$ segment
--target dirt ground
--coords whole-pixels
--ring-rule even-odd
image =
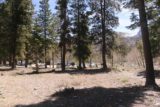
[[[144,73],[142,69],[128,69],[116,70],[109,72],[103,72],[100,70],[73,71],[59,72],[61,71],[51,72],[42,72],[38,74],[32,74],[32,69],[17,68],[19,69],[13,71],[1,69],[0,74],[0,107],[160,107],[160,92],[150,91],[145,90],[143,86],[145,82]],[[160,87],[160,78],[158,70],[157,73],[157,77],[156,81]]]

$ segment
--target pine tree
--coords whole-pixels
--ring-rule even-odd
[[[32,34],[32,35],[29,39],[29,48],[28,53],[31,59],[35,62],[36,66],[36,70],[35,73],[38,73],[39,71],[38,61],[40,60],[43,55],[42,50],[43,52],[43,44],[44,38],[40,35],[41,33],[41,27],[38,20],[40,19],[36,16],[33,18],[33,24],[32,29],[33,27]]]
[[[59,19],[57,15],[58,14],[54,14],[52,21],[50,32],[51,38],[51,44],[50,49],[51,47],[51,52],[52,56],[51,54],[52,58],[51,57],[52,61],[52,65],[53,67],[52,68],[54,69],[54,61],[55,57],[54,59],[56,53],[58,50],[58,40],[57,42],[58,36],[58,31],[60,24],[59,26],[60,21],[59,23]]]
[[[144,52],[146,65],[146,73],[147,71],[146,76],[146,84],[144,84],[148,87],[157,87],[156,83],[155,82],[155,77],[153,63],[152,55],[151,51],[151,47],[149,39],[149,33],[146,14],[145,8],[145,4],[144,0],[140,0],[138,3],[139,14],[140,16],[140,21],[142,36],[143,44],[144,48]]]
[[[146,3],[148,3],[144,0],[138,0],[140,1],[133,0],[129,0],[131,1],[125,1],[125,7],[127,8],[131,8],[138,9],[139,13],[140,21],[139,19],[139,24],[141,28],[142,37],[143,45],[144,53],[146,68],[146,81],[145,86],[147,87],[156,88],[158,87],[155,81],[155,75],[154,71],[153,60],[151,50],[151,46],[149,38],[148,20],[148,18],[146,8]],[[150,2],[152,1],[147,1]]]
[[[21,57],[21,58],[25,57],[25,49],[28,36],[30,36],[31,32],[31,27],[32,11],[32,4],[31,0],[26,1],[24,0],[6,0],[6,14],[8,18],[7,19],[6,26],[7,24],[6,30],[7,28],[7,32],[6,34],[8,37],[11,45],[9,45],[11,60],[12,65],[12,69],[16,68],[16,64],[17,56]]]
[[[4,60],[6,53],[7,55],[6,50],[6,43],[4,42],[6,39],[5,35],[4,37],[5,33],[4,31],[5,23],[5,3],[4,2],[0,2],[0,14],[1,12],[0,17],[0,64],[2,60]]]
[[[149,4],[150,2],[153,4],[146,7],[147,14],[147,17],[150,23],[149,24],[150,42],[151,41],[152,54],[154,58],[159,56],[160,54],[160,32],[159,28],[160,30],[160,24],[159,26],[160,20],[160,16],[159,18],[160,12],[160,4],[159,4],[160,2],[157,0],[156,1],[150,1]]]
[[[112,34],[113,30],[112,32],[113,27],[117,26],[118,24],[118,17],[116,17],[115,12],[115,11],[119,11],[119,2],[114,0],[91,0],[89,4],[90,4],[90,7],[93,13],[92,24],[93,22],[92,27],[92,32],[95,39],[97,43],[101,43],[102,47],[101,49],[102,51],[102,61],[103,69],[107,70],[106,57],[107,52],[108,54],[107,50],[109,50],[108,45],[108,44],[113,37],[112,35],[113,33]],[[101,35],[100,37],[98,36]]]
[[[57,6],[56,8],[59,14],[58,15],[60,19],[61,24],[59,25],[61,25],[59,30],[60,38],[60,43],[59,45],[61,49],[61,65],[62,71],[65,71],[65,66],[66,52],[66,44],[67,46],[66,40],[69,34],[69,30],[68,25],[69,25],[68,18],[68,6],[69,0],[58,0],[57,2]]]
[[[71,2],[71,7],[70,11],[72,27],[72,32],[74,36],[74,46],[75,52],[74,54],[77,58],[79,62],[79,69],[82,69],[82,65],[83,63],[83,68],[85,68],[85,60],[89,57],[91,53],[89,47],[90,40],[89,39],[89,29],[88,16],[89,18],[88,14],[86,0],[74,0],[72,1]]]
[[[50,39],[50,30],[52,19],[52,15],[49,5],[49,0],[42,0],[38,3],[40,3],[40,8],[38,16],[39,20],[38,20],[39,22],[38,23],[40,24],[41,28],[41,35],[44,39],[44,56],[45,68],[47,68],[47,50],[49,45],[47,41]]]
[[[5,61],[6,60],[12,59],[11,58],[11,53],[10,55],[11,51],[10,52],[11,48],[11,44],[10,46],[11,40],[11,36],[12,38],[11,33],[11,20],[10,7],[9,2],[6,0],[7,1],[3,1],[0,5],[0,12],[1,10],[0,19],[0,36],[1,34],[0,38],[1,42],[0,40],[0,47],[1,45],[0,52],[1,52],[0,55],[1,58],[0,59]]]

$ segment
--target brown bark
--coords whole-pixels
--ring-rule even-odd
[[[154,72],[153,61],[152,56],[150,43],[149,39],[149,35],[148,26],[145,7],[145,2],[144,0],[140,0],[138,1],[139,5],[138,7],[139,7],[140,23],[141,27],[142,37],[144,49],[144,53],[146,66],[146,81],[145,86],[148,87],[155,87],[155,86],[157,87],[155,80],[155,76]]]
[[[29,67],[28,66],[28,58],[26,58],[25,61],[25,68]]]
[[[11,48],[13,48],[12,53],[12,61],[11,65],[12,69],[15,69],[16,67],[16,48],[15,50],[16,46],[15,45]]]
[[[86,67],[84,59],[83,62],[83,69],[87,68]]]
[[[45,32],[47,32],[46,27],[46,22],[45,24],[45,31],[44,29],[45,40],[44,53],[44,58],[45,68],[47,68],[47,45],[46,41],[47,37],[47,33]]]
[[[12,14],[11,12],[12,16],[12,22],[15,22],[13,23],[12,24],[12,39],[11,52],[12,62],[11,60],[12,64],[11,62],[11,68],[14,69],[16,68],[16,58],[17,44],[17,32],[18,28],[17,23],[17,14],[15,14],[16,8],[15,10],[15,5],[16,4],[12,3]]]
[[[101,17],[102,31],[102,60],[103,64],[102,62],[103,68],[105,71],[107,69],[106,58],[106,30],[105,26],[106,28],[105,21],[105,6],[106,8],[105,0],[101,1],[103,0],[100,1],[101,5]],[[104,6],[103,4],[104,2]]]
[[[61,20],[63,20],[62,30],[61,39],[61,65],[62,71],[65,71],[66,67],[65,65],[66,55],[66,41],[67,27],[68,26],[67,23],[68,23],[67,20],[67,0],[65,0],[64,6],[62,8],[62,12],[61,10],[62,14],[61,12],[62,16]]]
[[[82,61],[80,57],[79,60],[79,65],[78,69],[81,70],[82,68]]]
[[[80,48],[80,38],[81,40],[80,35],[80,29],[79,31],[80,27],[79,28],[80,20],[80,13],[79,8],[77,10],[78,16],[77,20],[78,24],[77,22],[78,28],[77,27],[78,31],[78,36],[77,34],[78,38],[78,48]],[[79,63],[79,70],[83,69],[82,68],[82,59],[79,55],[78,57]],[[78,7],[80,6],[79,1],[79,0],[78,1]]]
[[[52,50],[52,67],[54,70],[54,52]]]
[[[67,46],[63,45],[62,50],[62,61],[61,59],[62,63],[61,61],[62,66],[61,64],[62,68],[62,71],[65,71],[65,61],[66,57],[65,59],[66,53],[66,47]]]

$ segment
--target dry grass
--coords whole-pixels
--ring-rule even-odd
[[[127,107],[131,106],[138,107],[153,107],[159,105],[159,100],[160,92],[146,91],[141,88],[144,84],[145,79],[141,76],[137,76],[139,71],[133,69],[129,71],[117,72],[109,72],[100,73],[102,72],[86,73],[56,73],[52,72],[37,74],[27,74],[33,71],[30,69],[18,68],[17,70],[11,71],[0,71],[1,76],[0,77],[0,107],[114,107],[118,105],[122,107]],[[63,97],[63,93],[66,88],[74,88],[74,91],[70,93]],[[158,84],[160,85],[160,80],[157,79]]]

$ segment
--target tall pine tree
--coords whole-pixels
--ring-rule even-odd
[[[61,49],[61,65],[62,71],[65,71],[65,66],[66,52],[66,45],[67,45],[66,41],[68,34],[69,36],[69,32],[68,25],[69,25],[68,18],[68,6],[69,0],[58,0],[57,3],[57,4],[56,8],[59,14],[58,15],[60,19],[60,23],[61,22],[59,31],[60,37],[60,43],[59,45]]]
[[[38,22],[41,27],[41,35],[44,39],[44,56],[45,68],[47,68],[47,50],[49,45],[47,41],[50,39],[50,30],[52,19],[52,15],[49,5],[49,0],[42,0],[38,3],[40,3],[40,8],[38,16],[39,20],[38,18]]]
[[[149,2],[153,2],[149,0],[150,1],[141,0],[137,1],[139,0],[128,0],[130,1],[123,0],[125,1],[124,3],[126,8],[131,8],[138,9],[139,13],[140,20],[137,20],[140,22],[138,22],[141,28],[142,37],[143,45],[144,53],[146,68],[146,81],[145,86],[151,88],[149,87],[153,88],[157,88],[158,87],[155,81],[155,75],[153,63],[153,59],[151,51],[151,46],[149,38],[148,20],[148,17],[146,7],[147,9],[146,5],[147,7],[146,3]]]
[[[141,27],[142,37],[144,49],[145,60],[146,64],[146,86],[148,87],[152,87],[156,88],[157,86],[155,81],[155,77],[153,63],[152,55],[151,51],[151,47],[149,39],[149,32],[148,28],[147,17],[145,7],[145,2],[144,0],[140,0],[139,2],[138,0],[138,7],[140,19],[140,23]]]
[[[70,10],[71,20],[71,24],[73,25],[71,25],[74,41],[74,46],[75,52],[74,54],[77,58],[79,62],[79,69],[82,69],[82,65],[83,63],[83,68],[85,68],[85,60],[89,57],[91,53],[89,47],[90,40],[89,39],[89,21],[88,23],[89,16],[87,8],[86,0],[72,0],[71,3]]]
[[[94,36],[95,39],[96,37],[96,42],[99,43],[101,43],[102,47],[101,45],[102,55],[102,61],[103,69],[106,70],[107,68],[106,60],[106,56],[108,48],[107,47],[109,46],[107,46],[112,39],[112,33],[113,35],[112,30],[114,26],[115,28],[118,24],[118,18],[115,13],[115,12],[120,10],[119,1],[117,0],[118,1],[112,0],[91,0],[89,4],[90,4],[91,9],[93,13],[92,22],[93,23],[92,26],[92,32]]]
[[[6,0],[6,7],[7,15],[9,18],[7,24],[8,28],[7,26],[8,31],[7,35],[9,36],[10,42],[11,44],[9,48],[10,50],[11,61],[12,69],[16,68],[16,61],[18,56],[22,58],[25,57],[25,53],[26,45],[28,38],[31,34],[31,30],[32,14],[32,1],[30,0]]]
[[[43,52],[43,47],[44,43],[43,45],[44,38],[40,35],[41,33],[41,27],[38,22],[39,19],[36,15],[33,19],[32,35],[29,40],[30,40],[29,43],[29,47],[28,54],[32,59],[35,63],[36,64],[36,68],[35,73],[38,73],[39,69],[38,63],[41,58],[43,55],[42,50]]]

